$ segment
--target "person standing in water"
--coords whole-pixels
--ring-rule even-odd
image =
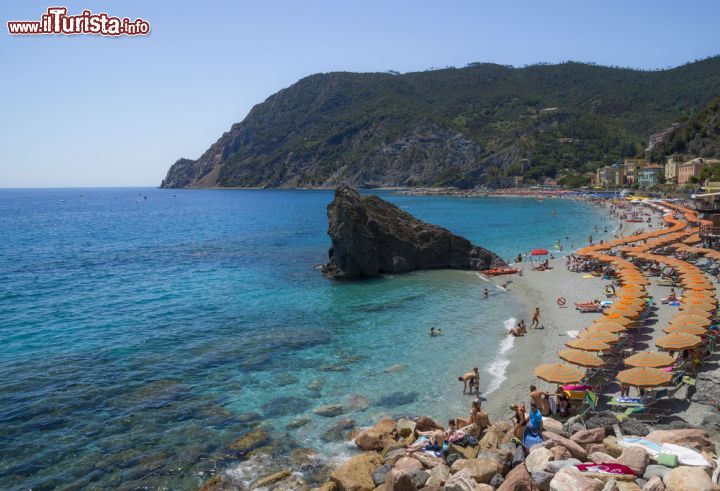
[[[485,288],[483,294],[485,299],[488,299],[489,295],[489,292],[487,288]]]
[[[472,394],[474,388],[479,394],[479,368],[475,367],[472,372],[468,372],[458,378],[458,381],[464,382],[463,395],[467,392],[468,386],[470,390],[468,394]]]

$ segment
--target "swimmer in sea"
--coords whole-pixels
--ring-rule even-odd
[[[430,337],[434,337],[438,335],[435,330],[435,327],[431,327],[429,333]]]
[[[489,292],[487,288],[485,288],[483,294],[485,299],[487,299],[489,296]]]

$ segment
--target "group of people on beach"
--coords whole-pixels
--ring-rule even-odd
[[[554,413],[564,417],[570,415],[570,400],[563,387],[559,386],[555,394],[551,394],[538,390],[535,385],[529,385],[530,410],[528,411],[524,403],[511,405],[510,409],[513,413],[512,419],[514,423],[514,434],[518,441],[524,444],[530,440],[538,438],[543,429],[543,417],[549,416]]]
[[[521,337],[528,333],[528,328],[525,323],[524,319],[520,319],[515,327],[508,329],[508,335],[517,337]],[[532,318],[529,329],[539,329],[540,311],[539,307],[536,307],[534,312]]]

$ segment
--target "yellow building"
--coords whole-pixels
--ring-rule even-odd
[[[625,158],[624,161],[624,173],[626,178],[629,184],[632,184],[638,182],[638,170],[645,166],[646,162],[644,158]]]
[[[666,183],[671,184],[677,184],[678,178],[678,165],[687,161],[690,158],[686,155],[678,154],[674,154],[667,157],[665,165],[665,179]]]

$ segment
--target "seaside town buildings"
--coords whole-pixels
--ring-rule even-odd
[[[696,158],[681,154],[674,154],[665,158],[665,164],[648,162],[642,158],[625,158],[622,163],[598,168],[592,176],[592,185],[597,188],[616,188],[626,186],[633,186],[643,188],[651,188],[662,184],[684,186],[699,184],[703,169],[709,166],[720,166],[720,159]]]
[[[638,170],[645,165],[645,158],[625,158],[624,161],[624,171],[626,178],[626,183],[631,185],[638,181]]]
[[[667,157],[665,165],[665,182],[668,184],[677,184],[678,172],[678,165],[691,159],[689,156],[680,154],[674,154]]]
[[[621,187],[625,181],[625,173],[623,167],[617,165],[615,166],[606,166],[599,168],[596,172],[596,180],[597,186],[604,188]]]
[[[715,159],[695,158],[677,166],[677,173],[678,171],[677,182],[678,185],[685,185],[691,183],[693,178],[699,178],[703,168],[707,167],[707,166],[720,164],[720,159]]]
[[[655,186],[661,182],[661,176],[664,177],[664,167],[659,164],[648,164],[637,171],[637,182],[640,187],[647,188]]]

